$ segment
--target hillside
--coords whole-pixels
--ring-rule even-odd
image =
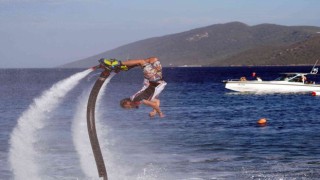
[[[316,36],[312,36],[303,41],[298,42],[293,44],[279,47],[268,46],[264,46],[252,49],[239,53],[229,58],[224,59],[210,64],[212,66],[248,66],[248,65],[252,66],[279,65],[307,65],[314,64],[317,59],[320,59],[320,35]]]
[[[203,65],[224,65],[222,64],[234,65],[226,62],[228,61],[240,63],[240,59],[236,61],[229,59],[240,53],[255,51],[255,48],[267,47],[271,49],[275,48],[288,46],[306,40],[320,32],[320,27],[302,26],[285,26],[270,24],[264,24],[253,26],[249,26],[239,22],[233,22],[224,24],[217,24],[188,31],[159,37],[150,38],[132,43],[80,60],[61,66],[66,68],[81,67],[89,67],[97,64],[97,60],[102,57],[111,58],[124,59],[145,58],[151,56],[158,56],[161,60],[164,66]]]

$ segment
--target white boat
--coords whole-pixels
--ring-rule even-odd
[[[247,80],[244,76],[239,79],[231,79],[224,81],[225,85],[225,88],[231,90],[239,92],[246,92],[279,93],[302,93],[300,92],[310,93],[314,91],[320,91],[320,84],[317,84],[314,82],[306,80],[308,76],[312,75],[316,75],[319,69],[314,66],[310,73],[285,73],[281,74],[281,76],[274,80],[270,81],[264,81],[259,77],[255,80]]]

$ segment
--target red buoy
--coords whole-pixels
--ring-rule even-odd
[[[259,126],[265,126],[267,123],[267,119],[266,118],[262,118],[258,120],[257,123]]]

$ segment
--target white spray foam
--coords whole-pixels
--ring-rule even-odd
[[[89,138],[88,134],[86,117],[87,107],[88,98],[84,98],[89,96],[89,91],[85,91],[82,96],[78,101],[78,106],[74,118],[72,125],[73,135],[73,141],[77,152],[79,156],[82,170],[88,178],[94,178],[98,176],[98,173]],[[98,137],[101,143],[101,140],[106,141],[105,136],[100,134],[105,134],[105,129],[102,131],[99,115],[101,113],[97,113],[96,120],[96,124]],[[100,92],[98,95],[96,103],[96,107],[100,105],[101,99],[101,94],[104,94],[107,85],[112,78],[116,74],[112,73],[106,80],[101,88]],[[105,151],[102,145],[102,151]]]
[[[87,90],[82,93],[78,100],[78,104],[76,110],[72,123],[72,130],[73,142],[76,150],[80,159],[80,163],[82,171],[84,172],[87,177],[95,177],[97,174],[95,166],[93,153],[90,144],[87,127],[86,112],[87,114],[87,104],[89,95],[89,91]]]
[[[78,82],[93,70],[89,69],[82,72],[75,74],[68,78],[60,81],[52,86],[51,88],[43,92],[41,96],[35,99],[33,103],[29,107],[20,117],[17,122],[17,124],[11,134],[9,154],[9,162],[15,179],[42,179],[40,176],[40,165],[37,164],[37,156],[39,155],[34,146],[34,143],[36,143],[38,138],[36,134],[37,130],[41,129],[45,124],[46,114],[50,112],[56,108],[62,100],[65,95],[78,84]]]

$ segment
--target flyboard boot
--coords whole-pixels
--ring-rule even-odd
[[[111,59],[101,58],[99,61],[99,65],[92,67],[91,69],[95,70],[99,69],[103,69],[103,71],[100,75],[100,78],[107,78],[113,70],[116,74],[117,73],[121,71],[127,71],[128,69],[128,67],[124,65],[122,65],[121,61],[119,61],[115,59]]]

